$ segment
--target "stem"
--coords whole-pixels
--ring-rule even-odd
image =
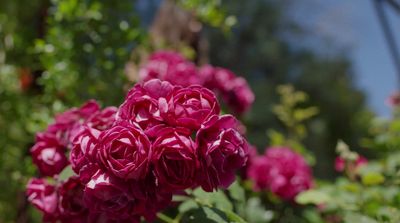
[[[175,223],[176,221],[168,216],[162,213],[158,213],[157,216],[159,219],[167,223]]]

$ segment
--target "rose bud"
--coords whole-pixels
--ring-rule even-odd
[[[89,163],[95,163],[96,161],[97,152],[96,147],[98,139],[100,133],[97,129],[91,128],[85,125],[77,135],[74,140],[72,148],[70,155],[70,160],[72,168],[75,173],[79,174],[81,168]]]
[[[149,140],[142,130],[135,125],[126,122],[122,122],[109,129],[102,132],[99,137],[98,148],[100,163],[117,176],[124,179],[138,179],[143,177],[146,173],[148,169],[148,161],[151,154],[151,145]]]
[[[68,164],[68,160],[65,154],[65,148],[58,140],[55,136],[49,134],[39,133],[36,138],[36,142],[34,146],[30,150],[32,156],[33,162],[38,168],[40,172],[43,176],[53,176],[59,174]]]
[[[221,116],[213,116],[202,125],[196,136],[196,142],[199,146],[198,150],[198,154],[202,167],[202,175],[200,179],[200,184],[205,191],[212,191],[218,187],[226,188],[230,186],[235,179],[235,171],[244,166],[246,163],[248,155],[248,143],[238,131],[238,122],[232,115],[225,115]]]
[[[58,205],[58,198],[55,186],[49,184],[43,179],[33,178],[28,182],[26,192],[28,201],[34,205],[39,210],[44,213],[43,220],[44,222],[53,221],[57,218],[59,214]]]
[[[168,124],[175,126],[185,127],[190,129],[195,130],[199,129],[201,124],[208,119],[211,115],[218,115],[220,111],[220,107],[214,93],[207,89],[199,86],[193,86],[185,88],[176,89],[171,95],[168,99],[168,103],[167,108],[161,110],[161,116],[166,120]]]
[[[195,153],[196,149],[195,144],[187,133],[171,128],[166,128],[159,132],[157,138],[153,144],[153,152],[151,160],[154,166],[154,171],[158,180],[159,184],[175,190],[183,190],[195,186],[196,180],[196,175],[198,172],[199,164]]]

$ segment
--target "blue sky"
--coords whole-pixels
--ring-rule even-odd
[[[331,40],[336,44],[344,48],[347,54],[353,62],[353,66],[356,76],[355,84],[366,92],[369,106],[379,115],[384,116],[389,116],[390,111],[384,102],[387,97],[398,88],[398,82],[396,71],[381,27],[374,7],[373,0],[301,0],[296,2],[290,9],[290,13],[294,13],[293,18],[300,20],[311,34]],[[398,16],[392,11],[387,11],[390,18],[391,26],[396,29],[397,33],[396,40],[400,45],[400,15]]]
[[[369,103],[374,110],[380,115],[388,116],[389,112],[388,107],[384,105],[385,98],[398,88],[398,81],[396,71],[386,42],[372,2],[361,4],[359,3],[364,0],[357,0],[358,4],[354,4],[360,11],[358,15],[360,20],[360,27],[354,27],[359,30],[358,37],[359,42],[354,50],[353,57],[355,67],[359,86],[365,89],[368,95]],[[399,22],[400,16],[395,17],[393,11],[389,11],[391,26],[396,31],[400,30]],[[400,44],[400,40],[399,36],[396,36],[397,43]]]

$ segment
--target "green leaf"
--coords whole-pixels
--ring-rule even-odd
[[[273,212],[269,210],[265,210],[263,205],[261,202],[260,198],[256,197],[252,197],[247,201],[246,214],[246,220],[251,223],[264,223],[269,222],[273,219],[274,215],[274,213]]]
[[[270,140],[270,144],[273,145],[283,145],[285,143],[285,139],[284,135],[277,131],[273,130],[268,130],[267,134]]]
[[[227,217],[230,222],[241,223],[246,223],[246,221],[244,220],[239,216],[233,212],[229,210],[223,210]]]
[[[351,212],[349,212],[345,214],[344,219],[344,223],[378,223],[377,221],[367,216],[357,213]]]
[[[224,223],[224,222],[228,223],[227,218],[224,213],[220,210],[213,208],[206,207],[202,207],[203,210],[206,215],[207,218],[211,220],[215,220],[213,221],[218,222]]]
[[[70,165],[66,167],[66,169],[65,167],[61,173],[60,172],[59,179],[60,181],[64,181],[71,177],[72,176],[76,175],[75,174],[72,169]]]
[[[244,215],[245,213],[245,205],[246,201],[245,192],[244,188],[239,184],[239,180],[236,180],[228,189],[230,197],[233,199],[233,202],[235,210],[239,215]]]
[[[330,202],[331,201],[331,197],[327,194],[323,192],[316,190],[309,190],[307,191],[301,192],[301,193],[297,195],[295,199],[297,203],[302,204],[313,204],[317,205]]]
[[[193,194],[198,201],[199,202],[203,205],[209,206],[213,206],[219,209],[228,210],[233,210],[233,206],[226,195],[225,194],[222,190],[219,190],[215,192],[209,193],[211,192],[206,192],[200,188],[199,188],[195,190],[194,189]]]
[[[362,183],[365,185],[375,185],[383,183],[385,179],[383,175],[379,173],[373,172],[369,172],[371,173],[366,173],[366,174],[362,176]]]
[[[199,205],[193,200],[187,200],[183,202],[179,205],[178,209],[179,213],[184,213],[194,209],[199,208]]]
[[[237,179],[229,188],[228,190],[231,197],[237,201],[241,202],[245,202],[245,192],[244,190],[239,183]]]

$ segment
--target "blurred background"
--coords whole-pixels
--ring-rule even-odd
[[[3,187],[0,193],[0,222],[33,222],[39,219],[37,213],[31,210],[25,199],[24,187],[28,177],[37,175],[28,155],[36,132],[43,130],[55,114],[73,106],[78,106],[86,100],[93,98],[105,105],[117,105],[122,101],[124,93],[134,83],[137,67],[143,56],[156,49],[174,49],[182,52],[198,64],[208,63],[228,68],[247,79],[256,95],[256,100],[251,110],[241,118],[248,128],[248,140],[261,151],[268,145],[267,130],[272,129],[283,129],[282,125],[272,113],[272,106],[278,102],[276,86],[288,83],[308,94],[310,99],[306,106],[317,106],[320,112],[306,124],[310,132],[305,140],[306,147],[316,155],[318,161],[314,167],[314,175],[324,179],[332,179],[335,175],[332,168],[337,139],[342,139],[365,155],[371,155],[358,146],[361,138],[367,136],[369,123],[376,116],[390,116],[390,110],[385,104],[385,99],[397,89],[399,83],[395,49],[399,51],[400,33],[393,31],[400,26],[399,1],[369,0],[253,0],[249,1],[191,0],[121,0],[117,1],[97,0],[12,0],[0,0],[0,183]],[[394,46],[385,35],[385,24],[392,35]],[[383,10],[384,19],[378,12],[380,6]]]

